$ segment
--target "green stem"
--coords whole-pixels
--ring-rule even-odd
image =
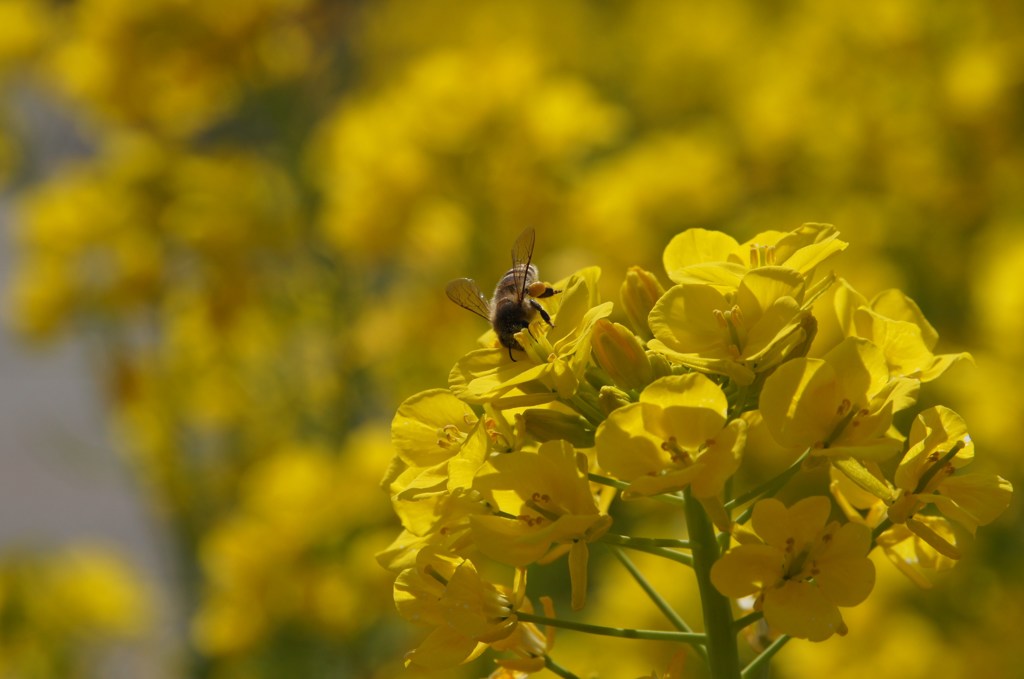
[[[548,655],[544,655],[545,663],[545,667],[555,674],[564,679],[578,679],[578,676],[553,661]]]
[[[628,548],[662,557],[689,566],[693,566],[693,560],[691,556],[674,550],[663,547],[645,544],[627,536],[611,535],[606,534],[598,540],[610,545],[615,545]]]
[[[597,393],[593,386],[586,382],[580,384],[580,389],[568,399],[563,399],[564,403],[574,409],[592,424],[596,427],[604,420],[606,416],[599,406],[597,400]]]
[[[629,488],[629,483],[591,472],[588,475],[588,479],[592,482],[613,487],[619,490],[625,490]],[[682,497],[676,494],[659,494],[650,496],[649,499],[678,505],[680,506],[684,504]]]
[[[762,619],[764,614],[760,611],[755,611],[735,621],[734,626],[737,632],[741,631],[748,626]]]
[[[613,539],[611,540],[605,540],[610,542],[613,540],[615,544],[633,546],[664,547],[678,549],[690,549],[690,544],[688,540],[684,540],[672,538],[648,538],[606,533],[604,537]]]
[[[692,633],[692,629],[660,594],[647,580],[639,570],[623,552],[621,548],[609,545],[609,550],[630,573],[639,585],[667,619],[679,630],[683,632]],[[697,651],[703,656],[707,655],[703,647],[697,647]]]
[[[741,675],[742,679],[752,679],[757,672],[789,641],[790,637],[787,635],[781,635],[767,648],[763,651],[743,670]]]
[[[773,495],[780,489],[797,473],[813,449],[808,448],[785,470],[775,477],[765,482],[725,504],[726,509],[730,510],[765,495]]]
[[[699,501],[688,490],[684,494],[686,501],[686,519],[689,531],[694,567],[702,605],[708,653],[709,665],[713,679],[740,679],[738,651],[730,601],[717,590],[711,580],[711,568],[719,557],[719,550],[712,524]]]
[[[616,628],[570,621],[522,612],[516,612],[516,617],[521,621],[578,631],[597,635],[623,638],[679,642],[694,645],[706,643],[706,635],[698,633],[677,632],[658,630],[645,630],[629,628]]]

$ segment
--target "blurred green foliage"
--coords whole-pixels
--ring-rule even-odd
[[[390,578],[371,559],[395,531],[385,497],[375,486],[390,456],[386,425],[402,397],[443,382],[450,366],[485,328],[443,298],[444,281],[469,274],[487,287],[508,265],[508,243],[526,224],[537,228],[539,266],[551,278],[597,263],[615,283],[630,264],[658,271],[659,254],[672,235],[690,226],[720,229],[740,238],[809,221],[831,222],[854,244],[839,270],[867,295],[897,285],[916,300],[943,337],[943,351],[970,349],[978,366],[960,366],[941,397],[966,417],[976,441],[1019,487],[1024,323],[1024,6],[999,0],[754,3],[395,0],[368,2],[317,0],[0,0],[0,165],[14,209],[17,267],[8,278],[13,325],[36,342],[81,334],[97,349],[97,397],[106,399],[130,465],[173,538],[183,577],[171,594],[189,617],[189,676],[393,676],[410,641],[390,602]],[[1024,660],[1013,636],[1024,618],[1019,510],[1015,504],[953,575],[925,597],[894,581],[848,638],[787,648],[778,661],[780,676],[1010,676]],[[593,661],[615,677],[620,647],[574,648],[566,635],[558,650]],[[625,590],[597,593],[609,614],[633,595]],[[60,676],[15,665],[4,653],[3,676]],[[669,654],[652,648],[649,666],[664,668]]]

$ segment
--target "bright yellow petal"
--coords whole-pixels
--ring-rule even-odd
[[[905,575],[917,585],[923,588],[929,588],[938,574],[951,568],[956,564],[956,560],[941,554],[914,533],[905,525],[897,525],[881,534],[877,541],[884,551],[887,558]],[[934,534],[942,536],[943,540],[955,546],[958,541],[947,520],[941,517],[921,516],[919,522],[928,526]]]
[[[649,317],[650,327],[655,337],[672,350],[683,353],[694,353],[707,358],[733,358],[736,350],[730,351],[731,344],[728,328],[722,325],[715,312],[729,309],[731,305],[722,293],[707,285],[689,284],[675,286],[669,289],[656,304]]]
[[[707,263],[725,263],[729,256],[739,246],[731,236],[721,232],[695,228],[683,232],[673,237],[663,252],[663,264],[670,279],[678,283],[689,279],[685,268]],[[728,283],[728,277],[719,282]],[[709,282],[715,282],[711,280],[700,279]]]
[[[836,605],[827,599],[819,588],[811,583],[788,581],[782,587],[765,590],[763,608],[766,622],[773,630],[799,638],[815,641],[822,641],[845,629],[842,618]]]
[[[913,300],[898,289],[890,289],[878,293],[869,305],[871,310],[883,317],[896,321],[909,323],[919,328],[919,333],[927,350],[933,349],[938,341],[938,333],[928,321],[919,307]]]
[[[841,330],[846,337],[857,333],[854,324],[854,313],[861,307],[867,306],[867,299],[853,288],[845,279],[839,278],[838,285],[835,293],[834,304]]]
[[[536,530],[522,521],[508,519],[496,516],[471,516],[470,523],[474,544],[486,555],[502,563],[517,567],[524,567],[537,562],[547,551],[551,542],[541,539]]]
[[[795,270],[804,275],[808,274],[816,267],[833,256],[846,249],[848,243],[838,239],[839,231],[833,226],[828,224],[806,223],[783,236],[775,245],[777,263]]]
[[[839,606],[854,606],[865,600],[872,590],[875,579],[875,571],[874,564],[867,556],[871,543],[870,530],[864,524],[846,523],[834,534],[825,552],[815,560],[818,571],[814,578],[828,599]]]
[[[862,408],[868,405],[869,398],[884,388],[889,382],[889,372],[884,355],[880,349],[869,341],[856,337],[851,337],[843,340],[823,357],[834,369],[840,384],[840,390],[842,397],[848,400],[856,407]]]
[[[469,661],[477,657],[487,649],[487,645],[469,638],[448,627],[440,627],[433,630],[419,646],[405,656],[406,664],[433,670],[450,668]]]
[[[912,518],[905,522],[906,527],[925,542],[936,551],[950,559],[959,560],[962,556],[960,551],[954,541],[950,540],[948,536],[934,530],[933,526],[918,519]]]
[[[547,339],[553,345],[565,339],[576,331],[589,311],[598,305],[597,293],[600,267],[588,267],[573,274],[564,284],[559,283],[562,293],[553,297],[550,306],[555,326],[548,334]]]
[[[745,445],[747,425],[745,420],[736,419],[714,435],[712,444],[698,458],[699,462],[704,468],[699,475],[692,480],[691,485],[694,495],[698,498],[708,498],[719,495],[726,482],[738,469],[742,451]]]
[[[417,394],[405,400],[399,407],[393,420],[391,429],[392,443],[400,457],[410,465],[429,467],[448,459],[456,453],[463,438],[470,431],[477,420],[476,416],[467,404],[457,398],[448,389],[431,389]]]
[[[784,555],[782,551],[769,545],[759,544],[744,544],[732,548],[712,565],[711,576],[712,582],[723,595],[732,598],[739,598],[753,594],[764,587],[772,586],[783,577]]]
[[[652,351],[664,356],[669,362],[686,367],[701,373],[723,375],[733,380],[737,385],[744,386],[751,384],[756,376],[754,371],[741,362],[731,357],[727,358],[709,358],[693,353],[684,353],[672,349],[658,339],[653,339],[648,342],[648,348]]]
[[[684,468],[674,469],[661,474],[640,476],[632,480],[628,489],[623,492],[623,499],[631,499],[635,497],[646,497],[685,489],[692,481],[705,471],[705,466],[700,462]]]
[[[784,446],[803,447],[819,444],[828,438],[840,418],[837,412],[842,400],[838,380],[834,368],[823,360],[806,358],[793,360],[783,364],[766,380],[760,396],[759,408],[765,423],[775,440]]]
[[[751,363],[756,363],[759,371],[771,367],[787,357],[787,352],[791,352],[794,346],[806,340],[803,323],[808,315],[801,312],[799,303],[793,297],[781,297],[771,303],[748,331],[743,348],[742,356]]]
[[[773,266],[756,268],[745,275],[736,293],[736,301],[743,312],[743,322],[752,327],[774,303],[783,298],[799,299],[805,283],[801,275],[792,270],[784,267]],[[798,307],[794,303],[794,309]]]
[[[507,349],[479,349],[470,352],[459,359],[449,374],[449,386],[456,396],[468,403],[477,404],[487,403],[517,386],[526,385],[539,379],[548,369],[547,365],[536,365],[523,360],[509,361]],[[536,391],[549,391],[539,387]]]
[[[929,376],[937,377],[941,372],[934,369],[933,364],[934,356],[922,336],[921,328],[911,323],[890,319],[866,308],[861,308],[856,311],[854,318],[857,334],[870,340],[883,350],[891,375],[896,376],[921,377],[925,370],[929,370]],[[951,361],[946,367],[952,365]]]
[[[780,501],[774,498],[767,498],[756,503],[752,515],[751,524],[756,533],[768,544],[784,551],[787,547],[798,550],[813,541],[825,526],[832,508],[829,498],[822,496],[812,496],[798,501],[788,508]]]
[[[654,381],[641,393],[640,399],[641,403],[650,403],[663,408],[678,406],[708,409],[718,414],[724,419],[728,405],[727,399],[719,386],[702,374],[692,374],[668,376]]]
[[[917,483],[935,462],[931,457],[936,452],[941,458],[959,442],[965,444],[951,461],[955,468],[963,467],[973,459],[974,447],[963,419],[954,411],[943,406],[937,406],[924,410],[915,417],[908,439],[908,449],[897,470],[894,479],[897,486],[911,492],[918,492]]]
[[[993,521],[1007,509],[1012,498],[1013,490],[1012,484],[1002,477],[992,474],[957,474],[944,481],[940,487],[940,496],[934,498],[935,504],[943,514],[973,531],[976,526],[985,525]],[[955,506],[963,515],[956,512],[945,501],[955,504]]]
[[[649,434],[645,424],[646,420],[657,420],[660,416],[660,409],[650,404],[636,403],[617,409],[598,427],[595,437],[595,443],[599,465],[617,478],[627,481],[649,474],[656,474],[668,464],[667,454],[660,447],[660,443]]]

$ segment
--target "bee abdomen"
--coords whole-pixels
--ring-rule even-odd
[[[520,278],[519,284],[522,284],[521,272],[524,272],[524,265],[518,265],[507,271],[498,283],[495,290],[494,301],[507,296],[512,296],[515,298],[523,294],[523,290],[517,288],[517,278]],[[525,267],[525,288],[538,279],[538,269],[531,264]]]

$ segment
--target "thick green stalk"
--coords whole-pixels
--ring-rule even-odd
[[[734,627],[730,601],[719,592],[712,583],[710,575],[711,567],[719,556],[719,548],[711,522],[700,502],[687,490],[686,495],[686,516],[693,559],[693,566],[697,579],[703,611],[709,665],[713,679],[740,679],[740,672],[736,631]]]

